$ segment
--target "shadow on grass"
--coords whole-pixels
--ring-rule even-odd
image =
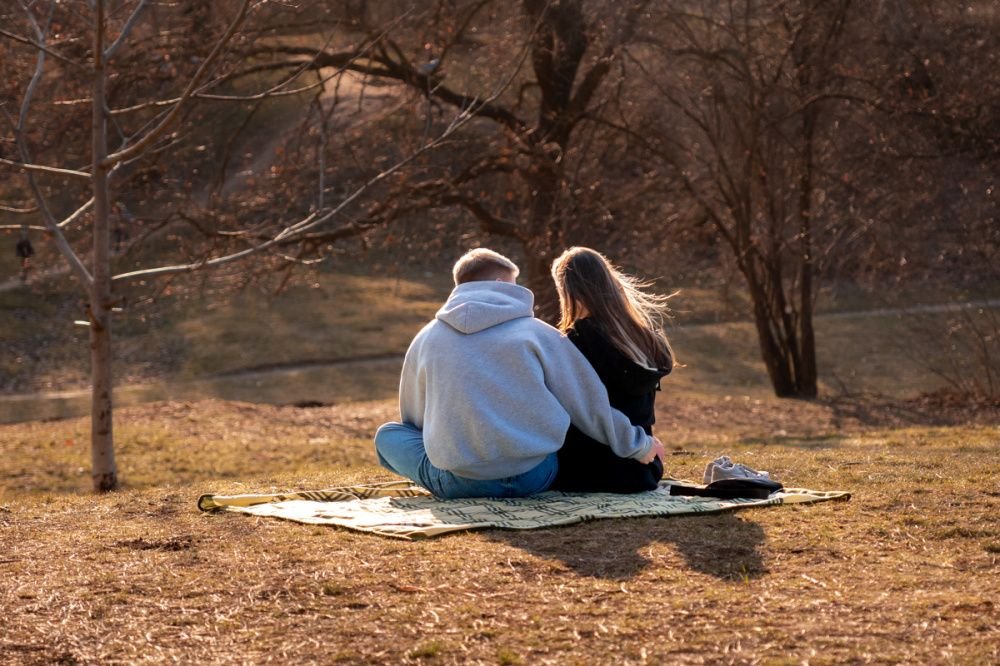
[[[725,580],[740,581],[758,578],[767,573],[760,550],[766,539],[763,529],[758,524],[732,512],[723,513],[621,520],[602,520],[560,528],[532,531],[489,530],[482,533],[488,538],[524,550],[542,558],[557,560],[571,570],[583,576],[624,581],[631,579],[648,567],[658,565],[643,553],[654,543],[671,543],[691,570]]]
[[[870,393],[835,397],[822,401],[832,412],[837,423],[856,422],[869,427],[888,428],[915,426],[950,426],[963,425],[973,422],[995,422],[1000,411],[1000,406],[986,401],[979,403],[967,397],[944,391],[904,399]]]

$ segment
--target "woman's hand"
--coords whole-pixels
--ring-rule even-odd
[[[656,457],[660,458],[661,462],[665,462],[665,449],[661,441],[653,435],[651,437],[653,441],[653,445],[646,457],[640,460],[641,463],[646,464],[651,463]]]

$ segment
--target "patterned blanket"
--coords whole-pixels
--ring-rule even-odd
[[[591,519],[670,515],[705,512],[717,512],[750,507],[808,503],[850,498],[850,493],[839,491],[818,491],[790,488],[774,493],[768,499],[727,499],[669,495],[669,486],[680,481],[664,479],[657,490],[630,495],[548,492],[527,498],[439,500],[423,489],[406,481],[277,494],[223,496],[205,495],[198,499],[198,508],[204,511],[229,511],[261,516],[270,516],[307,524],[335,525],[365,532],[406,539],[427,538],[457,531],[486,528],[531,529],[567,525]]]

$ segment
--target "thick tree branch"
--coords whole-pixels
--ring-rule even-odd
[[[483,104],[480,97],[454,91],[430,75],[423,74],[406,64],[390,59],[387,53],[368,58],[359,58],[356,51],[333,53],[325,52],[311,62],[311,66],[317,68],[333,67],[353,71],[371,76],[396,80],[423,94],[429,94],[436,99],[457,108],[475,108],[477,117],[488,118],[502,125],[520,137],[528,137],[528,125],[508,108],[494,103]],[[304,47],[280,47],[267,50],[271,53],[282,53],[288,55],[312,55],[312,50]],[[295,65],[301,65],[303,61],[295,61]]]

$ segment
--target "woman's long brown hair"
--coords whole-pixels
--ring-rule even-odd
[[[622,273],[600,253],[587,247],[571,247],[553,262],[552,274],[560,301],[561,318],[558,327],[565,334],[581,316],[588,316],[609,339],[613,346],[639,365],[670,370],[673,360],[672,350],[662,330],[662,318],[668,298],[648,291],[649,284]]]

